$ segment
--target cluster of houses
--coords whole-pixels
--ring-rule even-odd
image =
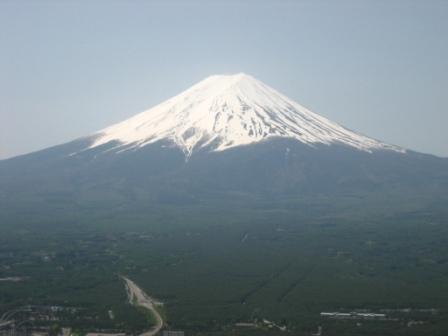
[[[185,336],[184,331],[177,331],[167,330],[163,330],[162,332],[162,336]]]
[[[335,312],[322,312],[321,311],[320,316],[324,318],[339,319],[363,319],[382,320],[386,320],[387,318],[386,314],[381,313],[361,312],[351,312],[347,313]]]
[[[33,328],[24,330],[25,329],[18,329],[11,323],[6,324],[0,324],[0,336],[49,336],[52,334],[48,327]],[[130,335],[123,332],[119,333],[93,332],[87,332],[84,336],[128,336]],[[161,334],[163,336],[185,336],[184,331],[163,330]],[[62,328],[57,335],[60,336],[75,336],[72,332],[71,328]]]
[[[288,327],[284,326],[278,325],[275,323],[266,319],[261,319],[263,320],[256,320],[253,322],[240,322],[233,324],[237,327],[248,328],[261,328],[265,327],[271,329],[275,329],[275,328],[281,331],[286,331]]]

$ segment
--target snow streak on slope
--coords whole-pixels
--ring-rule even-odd
[[[117,141],[123,149],[137,148],[161,140],[171,140],[189,156],[195,150],[206,147],[217,152],[234,147],[258,142],[273,137],[293,138],[303,143],[312,145],[318,143],[325,144],[340,143],[365,151],[380,149],[402,151],[404,150],[355,133],[331,121],[312,112],[252,77],[244,74],[220,75],[209,77],[176,96],[158,105],[127,120],[107,128],[95,134],[96,138],[90,149],[112,141]]]

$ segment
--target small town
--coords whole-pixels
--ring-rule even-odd
[[[89,331],[84,331],[76,330],[70,326],[68,321],[76,320],[83,308],[76,307],[35,305],[28,305],[4,312],[0,318],[0,336],[120,336],[133,335],[134,333],[123,330],[118,330],[94,328]],[[131,280],[121,275],[121,277],[124,283],[130,305],[148,310],[155,319],[155,325],[141,335],[150,336],[158,334],[165,336],[184,336],[184,332],[177,330],[168,330],[165,325],[160,309],[163,305],[163,303],[150,297],[139,287]],[[111,310],[106,311],[110,320],[114,320],[114,312]],[[93,326],[95,323],[95,318],[89,317]]]

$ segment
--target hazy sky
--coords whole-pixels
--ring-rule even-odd
[[[212,74],[245,72],[252,75],[316,112],[357,131],[390,143],[448,157],[448,0],[300,1],[124,1],[59,0],[41,1],[0,0],[0,159],[40,149],[77,138],[129,117],[158,103]]]

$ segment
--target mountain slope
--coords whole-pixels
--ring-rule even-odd
[[[448,193],[448,160],[404,150],[355,133],[309,111],[249,76],[240,74],[232,76],[212,76],[164,103],[123,122],[84,138],[38,152],[0,162],[0,211],[21,213],[28,203],[35,209],[88,207],[94,213],[100,204],[110,211],[111,207],[135,208],[137,213],[149,204],[156,206],[170,204],[210,204],[219,207],[228,202],[256,202],[269,199],[271,203],[287,199],[302,202],[314,197],[349,197],[361,199],[368,196],[387,204],[391,194],[397,203],[410,197],[427,202],[440,202]]]

